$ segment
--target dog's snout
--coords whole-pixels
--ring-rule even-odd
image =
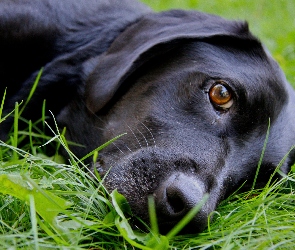
[[[166,196],[166,203],[167,209],[171,215],[174,215],[186,213],[200,200],[202,192],[200,185],[196,181],[188,180],[187,176],[180,175],[172,176],[166,185]]]
[[[193,208],[201,201],[205,193],[204,191],[205,189],[203,184],[197,180],[182,173],[178,173],[171,176],[157,189],[154,195],[156,204],[157,216],[159,220],[159,226],[162,233],[166,233],[174,226]],[[192,221],[183,231],[189,231],[190,233],[197,232],[201,231],[205,226],[207,217],[201,210]]]

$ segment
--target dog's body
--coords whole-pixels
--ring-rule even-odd
[[[295,142],[295,118],[294,114],[295,95],[278,66],[255,38],[249,32],[246,23],[229,21],[207,14],[179,10],[160,13],[154,13],[146,7],[131,0],[90,1],[74,0],[1,0],[0,5],[0,80],[0,95],[7,86],[5,112],[10,113],[16,101],[26,100],[39,69],[44,66],[43,73],[33,97],[22,115],[28,119],[36,119],[40,117],[43,100],[46,99],[46,109],[53,111],[60,128],[67,127],[67,139],[83,145],[85,147],[71,147],[75,154],[80,157],[121,133],[128,133],[100,153],[99,161],[93,165],[105,176],[105,185],[110,191],[116,188],[125,195],[135,214],[148,221],[147,197],[154,194],[158,218],[162,232],[169,230],[177,222],[209,192],[209,199],[188,227],[188,232],[198,232],[204,228],[208,214],[214,210],[219,202],[243,183],[252,184],[270,122],[269,134],[258,180],[262,184],[266,182],[279,163]],[[280,169],[286,173],[294,160],[294,153],[290,152]],[[11,123],[9,119],[0,125],[2,139],[6,136]]]

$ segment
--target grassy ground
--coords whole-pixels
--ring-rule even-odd
[[[173,232],[165,236],[158,235],[155,228],[149,233],[144,233],[131,229],[128,220],[128,210],[124,205],[124,198],[117,193],[107,194],[100,184],[99,176],[80,169],[86,167],[73,154],[70,160],[66,162],[57,154],[51,158],[45,157],[43,143],[52,140],[33,128],[35,124],[31,124],[29,131],[18,131],[17,125],[8,144],[0,142],[0,249],[162,249],[293,249],[295,242],[295,208],[294,204],[295,170],[274,185],[269,185],[262,190],[253,190],[247,193],[232,196],[221,204],[213,215],[213,221],[209,223],[208,229],[199,235],[185,236],[174,236]],[[285,71],[290,82],[295,83],[295,35],[293,29],[295,20],[293,16],[295,9],[295,2],[291,1],[245,0],[214,0],[207,1],[169,0],[144,0],[156,10],[179,7],[205,11],[218,14],[228,18],[248,19],[255,34],[259,36],[273,54]],[[56,133],[55,141],[51,143],[54,148],[67,147],[62,135]],[[18,148],[25,136],[30,138],[29,143]],[[44,117],[39,122],[44,123]]]

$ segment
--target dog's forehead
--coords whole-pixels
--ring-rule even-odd
[[[248,97],[260,95],[266,97],[276,97],[280,99],[286,98],[286,85],[287,83],[284,75],[278,65],[262,47],[248,47],[247,49],[239,48],[238,45],[234,47],[228,46],[222,46],[200,41],[196,41],[183,45],[180,55],[181,59],[175,60],[179,71],[183,71],[184,67],[187,71],[206,74],[209,77],[216,79],[229,79],[232,88],[238,91],[243,90]]]
[[[248,49],[246,50],[229,47],[219,46],[209,43],[196,41],[192,43],[185,45],[183,49],[184,60],[188,60],[189,63],[194,62],[195,69],[216,77],[226,76],[239,79],[257,77],[263,78],[266,77],[273,77],[276,73],[273,68],[272,62],[268,56],[262,51]]]

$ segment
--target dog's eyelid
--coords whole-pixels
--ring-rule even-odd
[[[223,105],[220,105],[218,106],[224,109],[228,109],[232,107],[230,106],[232,106],[234,102],[232,98],[230,101]]]

